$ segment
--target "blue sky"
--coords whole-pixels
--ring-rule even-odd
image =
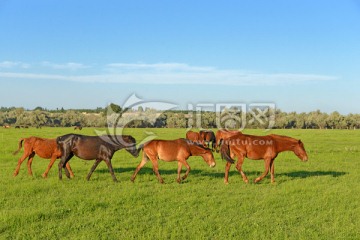
[[[308,1],[263,0],[249,1],[88,1],[23,1],[0,1],[0,80],[2,84],[0,91],[0,106],[20,106],[30,109],[40,106],[51,109],[62,108],[90,108],[103,107],[112,102],[122,105],[133,93],[146,101],[163,101],[177,104],[181,108],[186,108],[188,104],[217,103],[273,103],[283,111],[307,112],[319,109],[326,112],[338,111],[343,114],[360,112],[358,104],[360,100],[360,1],[334,1],[330,0]]]

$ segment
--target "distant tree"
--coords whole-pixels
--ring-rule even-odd
[[[118,105],[113,103],[112,102],[109,106],[114,113],[121,113],[122,112],[122,108]]]
[[[39,106],[35,108],[34,111],[45,111],[45,109]]]

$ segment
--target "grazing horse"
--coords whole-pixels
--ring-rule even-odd
[[[199,133],[201,141],[203,141],[205,146],[205,143],[207,147],[210,147],[210,143],[211,143],[211,147],[213,151],[216,143],[216,140],[214,132],[210,130],[201,130]]]
[[[10,127],[10,125],[3,125],[3,128],[9,129]]]
[[[82,126],[76,126],[75,125],[74,130],[82,130]]]
[[[69,134],[58,137],[56,141],[62,153],[61,160],[59,164],[59,179],[62,180],[62,169],[65,165],[74,155],[84,160],[96,160],[90,171],[87,176],[87,180],[89,180],[93,172],[101,161],[105,161],[108,167],[110,173],[114,181],[117,181],[112,167],[111,160],[115,152],[119,150],[124,148],[131,154],[136,158],[139,154],[139,150],[136,149],[136,141],[132,136],[128,135],[114,135],[92,136],[88,136],[76,134]],[[65,170],[66,176],[69,178],[68,172]]]
[[[186,139],[190,140],[190,141],[199,143],[200,144],[202,143],[200,138],[200,134],[197,132],[196,132],[189,130],[190,131],[186,132]]]
[[[234,131],[223,129],[219,129],[216,133],[216,139],[215,146],[216,152],[219,152],[220,147],[223,141],[223,140],[238,134],[243,134],[239,131],[233,130]]]
[[[201,156],[206,163],[211,167],[213,167],[216,165],[213,154],[210,149],[204,147],[194,142],[184,139],[179,139],[175,140],[154,140],[150,141],[139,147],[139,149],[143,149],[143,154],[142,161],[140,162],[131,178],[131,181],[134,182],[136,176],[139,171],[150,159],[152,163],[154,171],[160,183],[164,183],[164,181],[160,175],[158,169],[158,159],[169,162],[172,161],[178,161],[178,172],[177,182],[180,183],[182,178],[182,180],[186,179],[190,171],[190,167],[186,160],[191,156]],[[185,174],[181,179],[180,176],[181,171],[184,164],[187,169]]]
[[[225,177],[224,182],[228,185],[228,174],[232,163],[234,163],[234,157],[238,158],[236,168],[242,176],[244,182],[248,183],[248,180],[245,174],[242,170],[242,165],[245,157],[254,160],[264,159],[265,165],[265,170],[262,175],[255,179],[255,183],[261,181],[268,173],[270,169],[271,173],[271,183],[275,182],[274,175],[274,160],[280,152],[287,151],[292,151],[297,157],[303,161],[307,161],[308,157],[303,143],[299,140],[290,137],[272,134],[267,136],[258,136],[239,134],[225,140],[221,148],[221,152],[222,158],[226,158],[227,162],[225,169]]]
[[[39,155],[42,158],[51,159],[49,164],[46,170],[42,175],[42,177],[46,178],[48,173],[55,161],[57,159],[61,157],[61,151],[57,148],[56,139],[47,139],[36,137],[31,137],[27,138],[21,138],[19,142],[18,149],[12,154],[15,155],[20,151],[22,147],[22,143],[24,142],[24,153],[18,161],[18,163],[13,175],[16,176],[18,175],[22,162],[27,158],[28,158],[27,166],[29,175],[32,175],[31,165],[35,154]],[[65,164],[72,177],[75,177],[71,169],[69,164]]]

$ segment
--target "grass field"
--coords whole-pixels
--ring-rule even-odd
[[[28,176],[25,161],[17,177],[12,176],[18,160],[22,152],[13,157],[12,152],[16,149],[20,137],[37,136],[51,138],[75,131],[71,128],[47,128],[39,129],[0,129],[0,239],[177,239],[360,239],[360,229],[360,131],[336,130],[273,130],[269,132],[302,138],[309,156],[309,162],[303,163],[292,153],[281,153],[275,161],[275,184],[271,184],[269,175],[257,185],[252,182],[245,185],[240,175],[232,165],[228,186],[223,183],[225,162],[218,153],[214,153],[217,164],[216,168],[209,168],[200,157],[191,157],[188,161],[192,169],[187,179],[181,185],[176,182],[177,163],[160,162],[160,173],[166,182],[161,186],[153,173],[151,163],[147,163],[139,173],[135,183],[130,182],[130,178],[141,157],[135,158],[123,150],[116,153],[112,161],[119,183],[113,183],[105,163],[100,163],[89,182],[84,179],[94,162],[73,158],[70,163],[75,174],[75,179],[58,181],[57,161],[49,173],[48,179],[42,179],[41,174],[45,171],[48,161],[35,156],[33,164],[33,177]],[[263,161],[255,161],[246,159],[243,168],[250,180],[254,180],[264,169]],[[185,129],[146,129],[153,132],[162,139],[173,139],[185,136]],[[127,129],[125,134],[132,134],[138,141],[144,137],[144,129]],[[261,130],[246,130],[245,133],[260,135],[267,134]],[[95,135],[94,129],[82,129],[81,134]]]

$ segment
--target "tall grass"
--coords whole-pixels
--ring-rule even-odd
[[[75,131],[69,128],[51,128],[31,129],[0,129],[0,239],[60,239],[64,238],[87,239],[228,239],[360,239],[360,203],[358,195],[360,191],[360,132],[343,130],[274,130],[270,132],[300,138],[304,142],[310,159],[307,163],[302,162],[292,153],[281,153],[275,161],[275,184],[271,184],[269,176],[256,185],[252,181],[245,185],[240,175],[232,165],[229,178],[229,186],[223,183],[225,163],[218,153],[214,153],[218,165],[214,168],[209,168],[200,157],[191,157],[188,161],[192,169],[188,178],[181,185],[176,182],[176,162],[160,162],[159,171],[166,182],[162,186],[153,173],[150,161],[140,170],[135,183],[130,182],[130,178],[141,157],[135,158],[123,150],[116,153],[112,161],[119,183],[113,183],[105,163],[100,163],[89,182],[85,178],[94,161],[85,161],[74,157],[70,162],[75,175],[75,179],[58,181],[57,161],[49,173],[48,180],[41,177],[49,161],[36,157],[33,163],[33,177],[28,176],[25,161],[17,177],[11,176],[22,152],[15,157],[11,153],[17,148],[18,138],[32,135],[50,138]],[[251,181],[264,171],[264,162],[245,159],[243,169]],[[185,136],[185,129],[148,129],[163,139],[173,139]],[[144,137],[144,129],[127,129],[124,133],[133,135],[138,141]],[[259,130],[247,130],[246,133],[260,135],[268,134]],[[83,129],[80,134],[94,135],[94,129]]]

